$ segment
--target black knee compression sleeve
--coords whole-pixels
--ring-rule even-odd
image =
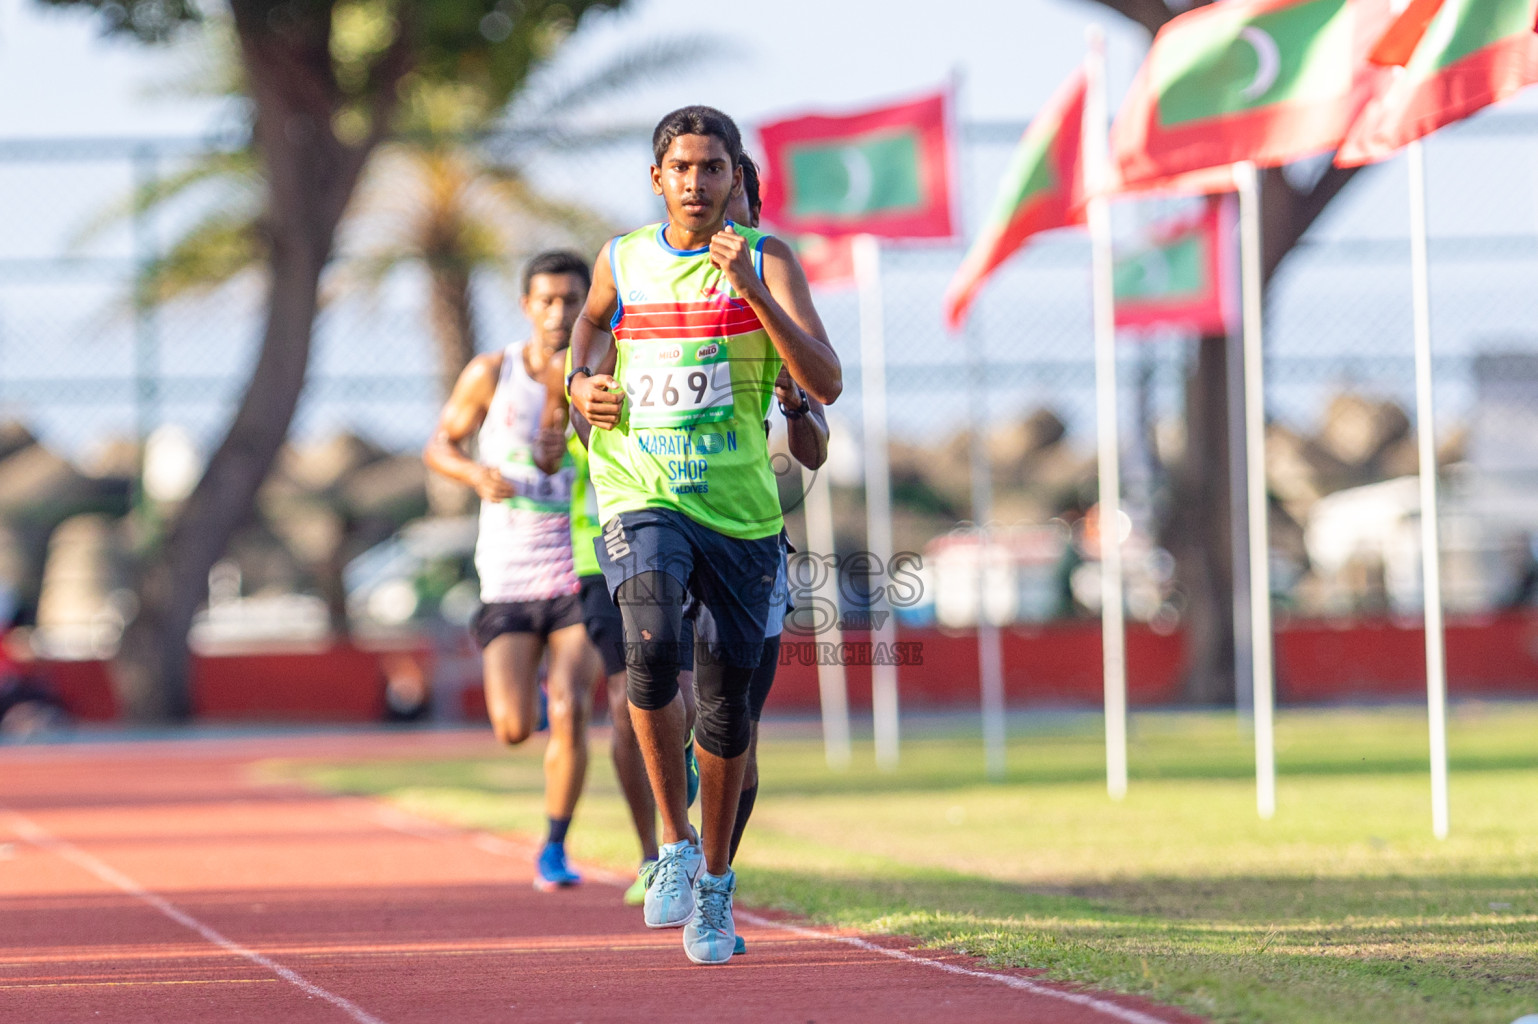
[[[714,657],[701,657],[702,652],[697,646],[694,675],[696,699],[695,737],[701,748],[718,757],[731,758],[744,754],[749,746],[751,733],[748,692],[754,669],[729,665]]]
[[[654,571],[640,574],[622,583],[616,594],[624,628],[628,699],[632,705],[643,710],[658,710],[668,705],[678,692],[679,652],[678,646],[685,592],[682,584],[665,572]]]

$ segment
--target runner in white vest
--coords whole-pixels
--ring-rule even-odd
[[[575,465],[566,447],[564,421],[554,422],[545,414],[547,386],[562,387],[565,349],[591,280],[585,262],[571,253],[551,252],[535,257],[524,271],[522,307],[534,330],[529,340],[473,359],[460,376],[423,457],[429,468],[475,489],[482,500],[475,561],[481,584],[482,607],[472,628],[482,649],[486,705],[499,740],[518,745],[538,729],[538,664],[545,658],[550,737],[545,756],[546,806],[550,830],[536,862],[535,887],[546,890],[575,885],[581,878],[568,867],[563,842],[585,780],[588,758],[586,731],[593,677],[571,549],[569,512]],[[476,434],[476,458],[464,449],[472,434]]]

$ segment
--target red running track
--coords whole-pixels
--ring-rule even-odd
[[[683,957],[678,931],[649,931],[619,897],[622,880],[588,869],[589,885],[549,895],[532,890],[531,845],[524,839],[451,829],[402,814],[380,803],[260,782],[250,766],[270,757],[327,758],[438,757],[484,753],[485,739],[462,734],[317,736],[68,746],[0,750],[0,1020],[13,1024],[64,1022],[354,1022],[358,1024],[659,1021],[806,1022],[1061,1022],[1065,1024],[1186,1024],[1197,1019],[1135,999],[1040,983],[1027,971],[989,971],[967,957],[911,949],[901,938],[838,934],[739,908],[738,923],[750,952],[724,967],[695,967]]]

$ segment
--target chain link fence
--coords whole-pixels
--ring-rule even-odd
[[[236,142],[0,142],[0,419],[18,422],[45,447],[91,475],[123,470],[123,453],[161,424],[181,424],[205,454],[218,441],[240,396],[262,327],[263,285],[255,274],[163,306],[150,306],[135,283],[194,218],[186,205],[135,214],[131,197],[181,174],[204,154]],[[944,538],[973,516],[970,451],[985,444],[995,493],[994,524],[1018,552],[1018,573],[1003,583],[996,618],[1039,619],[1095,610],[1084,531],[1093,527],[1094,397],[1087,240],[1078,232],[1057,232],[1033,243],[987,285],[962,336],[950,337],[941,324],[941,295],[962,254],[961,246],[888,244],[881,256],[898,549],[930,551],[928,572],[944,570]],[[1419,600],[1413,493],[1393,481],[1415,472],[1406,175],[1400,160],[1361,173],[1280,268],[1267,299],[1268,476],[1279,507],[1277,587],[1301,614],[1414,611]],[[1455,611],[1480,611],[1526,600],[1535,573],[1529,538],[1538,528],[1538,377],[1538,114],[1493,111],[1428,140],[1437,427],[1448,475],[1449,606]],[[415,456],[443,400],[423,273],[406,267],[367,292],[329,278],[293,442],[309,446],[346,433],[390,454]],[[1159,538],[1170,470],[1183,456],[1184,394],[1195,360],[1194,339],[1170,335],[1129,340],[1120,349],[1118,375],[1125,485],[1136,545],[1134,617],[1175,626],[1180,608]],[[582,150],[528,154],[526,175],[549,196],[586,207],[618,230],[659,215],[641,174],[649,158],[643,131]],[[846,365],[846,392],[831,414],[836,438],[829,464],[841,547],[862,544],[859,319],[853,288],[819,291],[819,308]],[[1023,125],[967,124],[959,157],[964,225],[975,231]],[[484,273],[473,284],[481,349],[517,341],[525,327],[516,304],[516,252],[503,273]],[[1117,238],[1128,243],[1179,205],[1118,205]],[[933,602],[911,614],[947,617]]]

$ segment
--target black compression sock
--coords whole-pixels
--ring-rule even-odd
[[[734,861],[743,835],[752,812],[758,790],[758,785],[744,790],[740,793],[730,846],[729,863]]]
[[[562,819],[549,818],[547,842],[553,844],[563,844],[571,821],[570,817]]]

